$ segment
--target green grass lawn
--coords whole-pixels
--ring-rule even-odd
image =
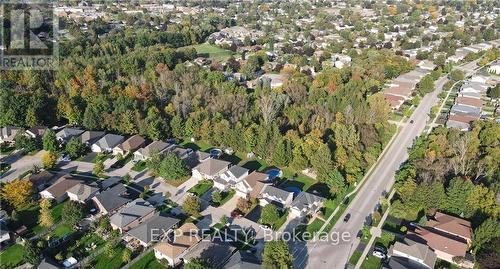
[[[282,225],[286,222],[289,212],[287,209],[285,212],[281,213],[280,217],[278,218],[272,226],[273,230],[277,231],[278,230],[279,230]]]
[[[374,245],[381,245],[385,247],[387,249],[389,249],[390,245],[394,244],[395,238],[394,234],[391,233],[383,230],[381,236],[376,238]]]
[[[190,148],[194,150],[206,151],[214,147],[208,143],[201,141],[192,142],[189,140],[185,140],[180,143],[180,146],[187,148]]]
[[[196,45],[192,46],[196,49],[198,56],[200,56],[214,59],[221,60],[229,58],[233,53],[232,51],[224,49],[221,48],[207,43],[206,43]]]
[[[32,208],[30,209],[25,213],[21,212],[29,221],[26,222],[28,223],[32,223],[35,225],[31,227],[27,225],[28,228],[31,228],[31,231],[36,234],[40,234],[47,229],[38,224],[39,211],[38,213],[39,208],[37,205],[36,208]],[[53,205],[51,209],[51,213],[55,224],[61,221],[62,219],[62,210],[65,204],[69,203],[69,199],[66,200],[58,204]],[[25,223],[24,221],[23,219],[23,223]]]
[[[313,185],[317,183],[317,181],[312,178],[309,177],[302,174],[298,174],[294,178],[294,173],[287,169],[283,169],[283,176],[288,179],[283,183],[279,187],[285,188],[291,186],[297,187],[301,189],[302,191],[306,191]]]
[[[0,253],[1,268],[14,268],[22,264],[24,258],[23,258],[25,250],[23,246],[19,244],[15,244],[7,248],[1,252]]]
[[[150,252],[133,264],[128,268],[133,269],[166,269],[167,267],[159,263],[155,256],[153,251],[150,251]]]
[[[79,260],[90,255],[92,251],[93,252],[97,250],[103,246],[105,242],[101,237],[94,233],[88,233],[73,244],[68,248],[67,252],[70,253]],[[91,249],[91,244],[95,244],[95,248]],[[87,250],[86,247],[89,247],[90,249]]]
[[[220,206],[223,205],[233,197],[236,192],[234,189],[230,189],[229,191],[223,192],[221,194],[222,198],[220,203],[216,206]]]
[[[132,154],[134,153],[129,153],[121,159],[117,161],[112,165],[111,164],[111,168],[120,168],[124,166],[126,164],[131,161],[134,155]]]
[[[133,171],[140,172],[144,170],[145,168],[146,170],[147,163],[144,161],[140,161],[136,163],[135,163],[133,167],[131,168]]]
[[[324,223],[325,222],[320,219],[316,218],[313,222],[308,225],[307,226],[306,231],[312,234],[319,231],[324,224]]]
[[[190,178],[190,175],[189,175],[179,179],[162,179],[165,183],[169,184],[175,187],[177,187],[179,186]]]
[[[336,200],[328,199],[323,203],[323,205],[324,207],[322,211],[325,219],[329,218],[330,216],[334,211],[338,204]]]
[[[111,156],[110,154],[106,154],[98,153],[92,161],[92,163],[96,163],[100,161],[104,162],[107,159]]]
[[[381,264],[381,259],[371,255],[368,255],[363,262],[361,266],[362,269],[369,269],[380,268]]]
[[[121,244],[119,244],[113,248],[113,253],[112,257],[108,257],[107,253],[103,253],[97,256],[94,261],[94,265],[93,268],[96,269],[117,269],[123,266],[124,264],[123,260],[122,259],[124,249],[125,251],[125,246]]]
[[[0,148],[0,152],[1,154],[8,155],[15,150],[15,147],[13,146],[7,146],[1,145]]]
[[[55,237],[61,238],[72,233],[73,231],[71,227],[65,224],[61,224],[55,229],[51,232],[51,235]]]
[[[204,194],[209,190],[211,189],[213,185],[213,181],[209,180],[205,180],[201,181],[190,189],[187,191],[194,194],[199,197],[200,197]]]
[[[349,264],[353,265],[357,265],[356,264],[360,258],[362,254],[362,252],[358,250],[355,250],[352,254],[349,260]]]

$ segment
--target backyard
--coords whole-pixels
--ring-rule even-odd
[[[199,197],[200,197],[204,194],[209,190],[211,189],[213,185],[213,181],[209,180],[205,180],[201,181],[190,189],[187,191],[190,193],[192,193]]]
[[[18,266],[23,262],[23,258],[25,250],[23,246],[19,244],[15,244],[7,248],[0,253],[1,268],[14,268]]]
[[[126,249],[124,245],[120,244],[114,246],[111,252],[114,255],[110,255],[105,251],[101,254],[96,257],[93,263],[94,264],[93,268],[96,269],[115,269],[119,268],[125,264],[122,259],[124,250]]]
[[[153,251],[151,251],[143,257],[129,267],[129,269],[166,269],[167,267],[161,264],[156,258]]]

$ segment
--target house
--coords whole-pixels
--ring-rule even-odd
[[[218,176],[226,171],[229,167],[231,163],[229,162],[217,159],[209,159],[201,163],[192,169],[192,172],[193,176],[199,179],[210,179],[212,180]]]
[[[83,183],[83,180],[74,178],[70,176],[64,176],[60,178],[50,186],[44,190],[40,192],[40,196],[45,199],[52,199],[56,201],[58,203],[63,201],[67,198],[68,198],[67,190],[78,184]]]
[[[470,79],[471,82],[475,82],[484,84],[486,83],[488,79],[486,77],[479,75],[475,75],[470,78]]]
[[[120,209],[115,214],[110,217],[110,223],[112,228],[121,232],[127,231],[132,228],[136,227],[146,219],[153,216],[155,209],[150,203],[141,198],[138,198],[128,203]]]
[[[304,216],[316,213],[322,206],[323,202],[327,199],[304,191],[298,194],[291,204],[291,209],[290,213],[297,217],[304,217]]]
[[[79,129],[75,128],[63,128],[63,129],[56,133],[56,138],[59,142],[60,143],[64,143],[68,141],[72,137],[77,137],[84,133],[84,130]]]
[[[492,65],[487,69],[489,73],[500,75],[500,65],[498,64],[494,64],[496,65]]]
[[[179,228],[174,231],[174,237],[168,240],[160,242],[154,246],[155,257],[160,260],[165,259],[170,267],[174,267],[180,263],[181,263],[182,259],[201,239],[199,235],[199,229],[192,223],[185,223]]]
[[[175,218],[160,215],[156,215],[143,222],[143,223],[134,228],[130,229],[127,233],[132,239],[138,240],[140,244],[144,247],[148,247],[153,243],[161,240],[165,237],[172,233],[174,228],[176,228],[180,220]]]
[[[61,265],[58,265],[58,263],[54,261],[47,258],[44,258],[36,268],[39,269],[56,269],[65,268]]]
[[[227,262],[234,252],[236,248],[228,243],[221,240],[217,240],[213,237],[212,240],[202,240],[191,249],[183,258],[185,263],[188,264],[192,259],[200,258],[205,261],[209,263],[211,268],[221,268],[223,264]]]
[[[253,254],[252,253],[247,251],[239,250],[233,254],[227,262],[223,267],[225,269],[260,269],[261,267],[261,263],[259,259]]]
[[[163,154],[172,144],[167,143],[162,141],[154,141],[147,146],[143,148],[141,148],[134,152],[134,161],[144,161],[150,158],[154,154]]]
[[[124,141],[124,137],[120,135],[110,134],[106,134],[105,136],[101,138],[91,146],[91,148],[92,152],[96,152],[98,153],[105,152],[107,153],[112,152],[113,148],[114,148]]]
[[[421,60],[417,65],[418,67],[427,71],[433,71],[436,67],[436,66],[432,61],[426,60]]]
[[[43,135],[47,129],[47,127],[45,126],[35,126],[29,129],[25,132],[27,136],[32,138],[35,139],[39,139],[44,136]]]
[[[457,104],[453,105],[450,111],[450,114],[454,115],[457,114],[464,114],[473,115],[479,117],[481,113],[481,108],[479,107],[473,107],[460,104]]]
[[[434,219],[429,219],[425,226],[418,226],[415,230],[408,233],[406,238],[419,243],[425,244],[435,251],[437,258],[453,263],[454,263],[453,258],[457,256],[461,257],[465,257],[468,249],[471,243],[472,234],[471,225],[469,221],[455,217],[440,212],[436,212]]]
[[[79,139],[81,143],[87,145],[85,146],[89,146],[93,144],[105,135],[105,132],[101,131],[86,131],[80,135]]]
[[[14,142],[15,137],[18,131],[21,130],[20,128],[12,126],[6,126],[2,128],[0,132],[0,143],[9,143],[13,144]]]
[[[269,175],[267,174],[254,171],[245,177],[235,185],[236,194],[241,197],[247,198],[251,197],[256,198],[260,193],[266,184],[271,184],[269,181]]]
[[[190,154],[188,158],[183,160],[186,166],[190,168],[191,169],[195,167],[201,163],[209,159],[210,159],[211,155],[208,153],[201,151],[198,150],[193,153],[195,154]]]
[[[82,203],[86,203],[87,202],[99,192],[99,188],[95,186],[89,185],[82,183],[80,183],[76,185],[67,190],[67,194],[70,199],[70,200],[75,201]]]
[[[113,148],[113,155],[122,154],[120,155],[124,156],[128,155],[131,152],[136,150],[145,145],[145,140],[142,136],[138,135],[134,135],[121,144]]]
[[[271,203],[276,205],[280,208],[286,208],[290,206],[292,202],[293,198],[293,193],[278,188],[271,185],[266,185],[262,190],[262,191],[258,198],[261,206],[264,206]]]
[[[455,99],[455,103],[458,104],[466,106],[475,107],[482,107],[484,103],[481,99],[472,98],[460,96]]]
[[[386,267],[382,267],[387,269],[398,268],[412,268],[433,269],[437,259],[437,256],[427,245],[415,242],[409,239],[405,238],[402,242],[397,242],[389,248],[388,255],[390,259]]]
[[[111,214],[118,210],[126,204],[132,200],[128,198],[128,193],[126,187],[120,183],[100,193],[93,197],[92,196],[92,201],[99,210],[102,215]]]
[[[28,179],[32,184],[36,191],[39,192],[43,190],[48,187],[50,182],[54,179],[54,174],[48,171],[42,171],[36,174],[31,174]]]
[[[215,187],[223,191],[227,189],[229,187],[233,187],[245,177],[248,175],[249,170],[240,166],[236,165],[235,165],[233,166],[232,166],[227,170],[223,173],[213,179],[214,183],[214,187]]]

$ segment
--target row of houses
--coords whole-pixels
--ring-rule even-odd
[[[418,84],[422,78],[435,69],[436,66],[430,61],[425,60],[418,63],[417,67],[413,70],[407,73],[403,74],[392,80],[388,87],[383,90],[383,94],[390,105],[392,109],[397,109],[407,100],[411,99],[413,92]]]
[[[464,131],[469,130],[471,122],[481,119],[482,110],[485,103],[484,99],[488,89],[491,85],[488,83],[491,83],[487,77],[476,75],[473,76],[462,85],[452,107],[451,108],[445,125],[449,128],[456,128]]]
[[[472,236],[471,223],[466,220],[448,215],[438,211],[433,218],[427,221],[426,225],[418,225],[414,230],[409,232],[403,240],[397,242],[391,246],[388,252],[389,260],[382,268],[426,268],[430,269],[434,268],[438,258],[453,264],[459,264],[461,268],[473,268],[473,260],[471,256],[467,251],[472,243]],[[456,257],[465,257],[458,261]]]
[[[459,48],[456,50],[454,55],[450,56],[447,58],[447,62],[456,63],[462,61],[466,58],[468,54],[473,53],[477,53],[488,50],[492,48],[500,46],[500,40],[496,39],[498,40],[494,40],[487,42],[485,42],[468,46],[467,47]]]

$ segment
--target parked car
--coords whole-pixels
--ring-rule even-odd
[[[372,254],[374,256],[381,259],[385,259],[387,258],[386,254],[383,253],[376,250],[374,250]]]
[[[385,247],[381,246],[375,246],[374,249],[374,251],[377,251],[384,254],[387,254],[387,249]]]
[[[414,222],[410,222],[409,225],[413,227],[417,227],[418,225],[418,223]]]
[[[270,230],[272,229],[268,226],[264,225],[260,225],[260,228],[264,230]]]
[[[347,214],[346,215],[343,220],[344,222],[348,222],[351,216],[351,214],[349,213]]]
[[[242,215],[238,210],[234,210],[231,212],[231,216],[234,220],[234,218],[239,219],[243,216]]]

